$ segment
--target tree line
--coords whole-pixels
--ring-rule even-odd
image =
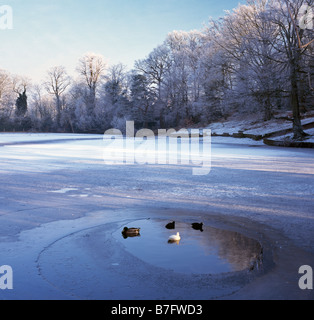
[[[301,123],[301,114],[314,109],[313,8],[313,0],[249,0],[246,5],[239,5],[236,9],[229,11],[220,19],[212,20],[201,30],[171,32],[162,44],[157,47],[144,59],[136,61],[133,69],[129,70],[122,64],[108,66],[103,56],[91,53],[83,56],[77,63],[77,79],[70,78],[64,66],[56,66],[47,71],[45,80],[38,84],[32,84],[29,78],[11,75],[8,71],[0,69],[0,131],[14,131],[69,132],[77,133],[86,132],[102,133],[109,128],[125,129],[125,121],[134,120],[138,128],[162,128],[196,126],[205,126],[212,122],[227,118],[234,114],[259,114],[261,121],[271,120],[277,113],[290,110],[295,139],[302,139],[305,135]]]

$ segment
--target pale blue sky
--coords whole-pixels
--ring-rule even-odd
[[[64,65],[70,74],[74,74],[78,59],[87,52],[94,52],[104,55],[111,65],[120,62],[132,68],[135,60],[144,58],[158,45],[164,41],[168,33],[174,30],[186,30],[201,29],[210,17],[217,18],[223,15],[225,10],[231,10],[244,0],[118,0],[0,0],[0,5],[10,5],[13,10],[13,30],[0,30],[0,68],[5,69],[15,74],[25,75],[39,82],[45,75],[46,70],[53,66]]]

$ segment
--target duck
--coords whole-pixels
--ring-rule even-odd
[[[203,232],[203,223],[192,223],[192,228],[195,230],[201,230],[199,231]]]
[[[174,221],[170,223],[168,223],[165,227],[168,229],[175,229],[175,221]]]
[[[135,237],[140,236],[140,228],[132,228],[124,227],[123,231],[122,232],[123,237],[126,238],[131,237]]]
[[[176,235],[171,235],[168,240],[168,241],[172,242],[176,242],[181,240],[180,234],[178,231]]]

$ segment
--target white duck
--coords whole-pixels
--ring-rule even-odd
[[[181,239],[180,234],[178,231],[176,235],[174,235],[170,236],[168,240],[171,241],[180,241]]]

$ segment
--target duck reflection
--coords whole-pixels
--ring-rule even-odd
[[[168,244],[175,244],[179,245],[180,244],[180,240],[168,240]]]

